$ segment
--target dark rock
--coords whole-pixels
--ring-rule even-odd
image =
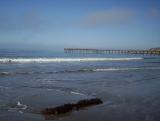
[[[75,104],[66,104],[52,108],[48,108],[44,109],[41,113],[46,117],[48,115],[52,115],[57,116],[63,114],[65,114],[74,110],[79,110],[79,109],[94,105],[102,104],[103,103],[101,99],[97,98],[92,98],[94,99],[89,99],[81,100]]]
[[[80,100],[76,105],[76,109],[79,110],[81,108],[82,108],[94,105],[102,104],[102,100],[101,100],[98,98],[93,98],[95,99],[90,99],[86,100],[88,99],[84,100]]]
[[[47,108],[41,112],[43,113],[41,114],[48,115],[52,115],[50,114],[55,115],[63,114],[69,112],[73,110],[75,106],[75,104],[63,104],[65,105],[54,107],[56,108]]]

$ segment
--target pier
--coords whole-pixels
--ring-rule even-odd
[[[139,54],[154,55],[160,55],[160,50],[148,49],[150,50],[121,50],[107,49],[95,49],[81,48],[64,48],[64,52],[67,53],[76,53],[91,54]]]

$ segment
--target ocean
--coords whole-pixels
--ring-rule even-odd
[[[44,121],[48,120],[63,121],[159,121],[160,119],[160,57],[152,55],[129,55],[121,54],[123,55],[109,54],[66,54],[62,52],[57,53],[49,52],[15,51],[1,50],[0,53],[0,121]],[[82,99],[89,99],[91,98],[100,98],[103,102],[103,104],[90,107],[77,111],[73,111],[68,114],[54,118],[50,116],[47,120],[40,112],[47,107],[53,107],[69,103],[74,103]]]

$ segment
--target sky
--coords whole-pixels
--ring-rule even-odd
[[[155,47],[160,47],[160,0],[0,0],[0,48],[5,49],[26,49],[30,50],[34,49],[39,50],[60,50],[64,48],[70,47],[79,48],[89,48],[112,49],[147,49]]]

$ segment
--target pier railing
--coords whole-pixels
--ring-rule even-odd
[[[67,53],[76,53],[91,54],[145,54],[156,55],[160,55],[160,51],[158,50],[119,50],[105,49],[95,49],[81,48],[64,48],[64,52]]]

